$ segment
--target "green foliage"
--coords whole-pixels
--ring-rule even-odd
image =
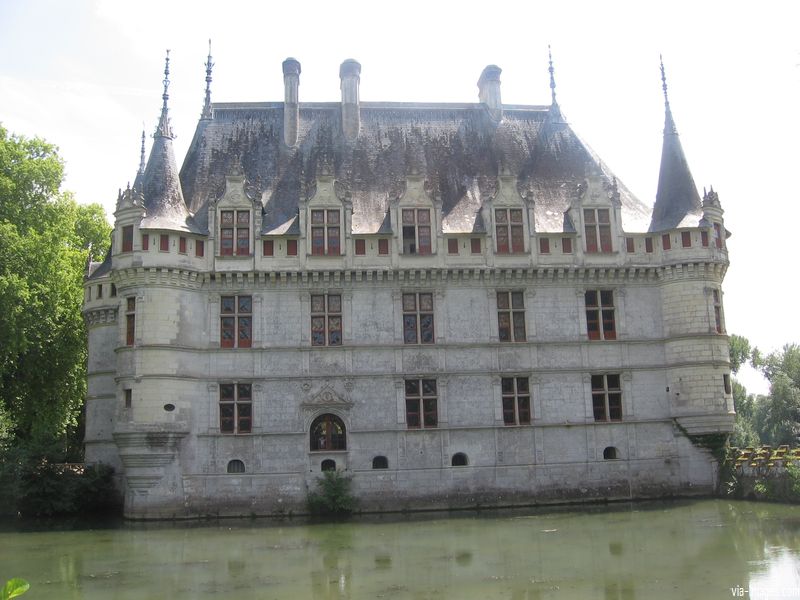
[[[20,596],[29,590],[30,585],[26,580],[18,578],[14,578],[6,582],[5,586],[0,591],[0,600],[8,600]]]
[[[58,156],[56,147],[41,140],[12,135],[0,126],[0,449],[15,439],[61,438],[70,427],[75,427],[85,392],[86,335],[81,314],[83,276],[90,246],[93,259],[102,258],[109,245],[110,228],[99,205],[81,206],[67,193],[59,193],[64,165]]]
[[[796,445],[800,432],[800,344],[787,344],[781,351],[771,353],[765,357],[759,354],[756,358],[758,367],[770,383],[770,393],[768,397],[756,400],[752,418],[755,430],[759,433],[761,441],[775,446],[783,444]]]
[[[732,374],[736,374],[743,363],[744,363],[750,359],[752,352],[750,343],[748,339],[732,333],[729,338],[729,346],[731,369]]]
[[[351,478],[338,471],[327,471],[317,479],[315,491],[309,493],[307,499],[308,509],[311,514],[327,516],[342,516],[352,513],[357,506],[357,499],[351,494],[352,482]]]

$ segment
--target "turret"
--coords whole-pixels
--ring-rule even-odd
[[[500,121],[502,118],[502,105],[500,87],[500,76],[502,69],[495,65],[488,65],[482,72],[477,84],[479,91],[479,101],[487,106],[491,118],[495,121]]]
[[[690,224],[695,226],[701,215],[701,201],[681,145],[669,104],[663,60],[661,66],[662,85],[665,101],[665,122],[661,161],[656,199],[649,231],[662,231],[680,227],[688,215],[695,217]]]

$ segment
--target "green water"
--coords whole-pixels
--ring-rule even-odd
[[[800,508],[785,505],[704,500],[692,502],[622,505],[543,512],[509,512],[380,518],[335,524],[277,523],[268,521],[226,522],[188,526],[177,524],[124,524],[115,529],[97,530],[0,532],[0,578],[23,577],[32,584],[24,599],[198,599],[215,597],[237,599],[443,598],[462,599],[633,599],[800,598]]]

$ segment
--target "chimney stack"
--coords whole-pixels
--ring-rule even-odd
[[[495,65],[490,65],[485,67],[477,83],[479,90],[479,101],[487,106],[490,115],[493,120],[499,122],[502,118],[502,105],[500,87],[500,76],[502,69]]]
[[[359,90],[361,66],[358,62],[352,59],[347,59],[340,65],[340,85],[342,97],[342,127],[345,138],[349,141],[353,141],[357,138],[360,127],[359,96]]]
[[[287,146],[292,147],[296,145],[298,137],[299,111],[299,76],[301,72],[301,65],[296,59],[289,57],[282,64],[284,79],[285,94],[284,107],[284,141]]]

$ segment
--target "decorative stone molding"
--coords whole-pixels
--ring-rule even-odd
[[[85,311],[84,314],[84,318],[88,327],[92,327],[100,325],[106,325],[115,324],[117,321],[118,308],[101,308]]]
[[[334,391],[332,387],[326,385],[320,392],[313,397],[302,402],[300,406],[304,411],[314,411],[321,408],[330,409],[338,409],[348,411],[354,404],[350,401],[342,398]]]

